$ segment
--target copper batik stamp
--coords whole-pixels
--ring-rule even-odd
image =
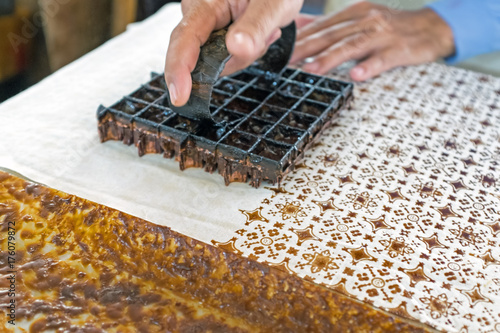
[[[287,173],[293,170],[296,162],[304,157],[304,153],[318,137],[322,131],[330,125],[335,114],[349,103],[352,96],[353,84],[303,72],[299,69],[285,68],[276,73],[258,64],[228,77],[217,79],[221,69],[213,64],[225,64],[227,52],[211,59],[209,55],[216,52],[202,52],[200,60],[193,74],[193,92],[185,108],[171,108],[168,99],[168,91],[162,74],[154,74],[148,83],[110,107],[101,106],[97,112],[100,141],[117,140],[129,145],[133,144],[138,148],[139,156],[153,153],[176,159],[182,170],[191,167],[203,168],[208,172],[218,171],[224,178],[226,185],[232,182],[248,182],[256,188],[264,181],[279,183]],[[210,50],[224,42],[224,34],[216,33],[205,48]]]

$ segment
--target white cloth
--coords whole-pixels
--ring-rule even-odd
[[[270,190],[253,189],[247,184],[234,183],[226,187],[221,176],[215,174],[211,175],[199,169],[191,169],[181,172],[176,162],[157,155],[138,158],[136,147],[129,147],[117,142],[100,143],[97,134],[96,110],[100,104],[109,106],[122,97],[130,93],[148,80],[151,72],[162,72],[170,33],[181,18],[180,6],[176,3],[166,6],[146,21],[130,26],[128,31],[55,73],[36,85],[0,105],[0,166],[12,169],[32,179],[57,189],[106,205],[159,224],[167,225],[178,231],[207,242],[214,238],[224,238],[236,229],[241,216],[237,208],[245,202],[259,202]]]

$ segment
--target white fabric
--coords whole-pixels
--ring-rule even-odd
[[[165,159],[158,155],[139,158],[135,147],[129,147],[117,142],[100,143],[97,134],[96,109],[101,104],[110,105],[148,80],[151,72],[163,72],[165,56],[170,33],[181,18],[180,5],[174,4],[164,7],[160,12],[144,22],[132,25],[127,32],[57,72],[33,87],[0,105],[0,166],[12,169],[30,178],[57,189],[77,195],[157,223],[167,225],[178,231],[207,242],[214,238],[223,239],[235,230],[241,215],[237,208],[243,202],[258,202],[270,191],[265,189],[253,189],[247,184],[232,184],[226,187],[221,176],[208,174],[200,169],[191,169],[181,173],[175,161]]]

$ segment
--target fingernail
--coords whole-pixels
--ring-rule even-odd
[[[251,50],[249,51],[253,52],[255,48],[255,46],[253,40],[250,36],[249,34],[243,32],[239,32],[234,35],[234,40],[238,46],[242,47],[251,48]]]
[[[362,79],[364,77],[365,73],[365,69],[361,67],[356,67],[351,70],[351,76],[356,79]]]
[[[177,99],[178,97],[176,88],[174,84],[175,83],[170,83],[168,87],[169,88],[170,100],[172,104],[176,105]]]

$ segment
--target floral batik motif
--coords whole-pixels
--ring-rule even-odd
[[[329,287],[396,314],[419,320],[441,330],[456,332],[500,332],[500,79],[438,64],[429,64],[394,70],[378,78],[356,86],[352,108],[341,112],[334,124],[315,145],[280,188],[269,186],[269,196],[256,206],[238,207],[241,213],[241,227],[231,240],[217,238],[213,243],[281,268],[304,278]],[[333,77],[345,80],[347,71],[341,68]]]

